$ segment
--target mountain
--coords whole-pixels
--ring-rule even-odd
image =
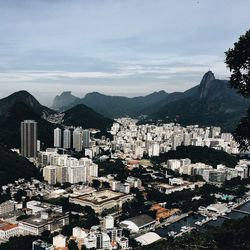
[[[65,95],[61,94],[60,97],[56,97],[54,102],[63,104],[58,108],[62,111],[66,110],[67,108],[71,108],[79,104],[84,104],[93,109],[97,112],[107,117],[114,118],[128,115],[129,116],[134,116],[138,112],[143,109],[160,101],[167,97],[169,95],[164,91],[158,91],[160,92],[155,92],[146,96],[141,96],[132,98],[120,96],[112,96],[106,95],[96,92],[89,93],[83,98],[77,98],[66,107],[67,101],[63,99]]]
[[[33,177],[38,179],[42,179],[42,176],[38,168],[37,168],[30,162],[25,158],[20,156],[6,147],[2,145],[0,145],[0,181],[1,185],[4,185],[13,182],[19,178],[31,179]]]
[[[20,125],[21,121],[28,119],[34,120],[38,122],[38,139],[42,142],[47,146],[53,146],[53,136],[52,136],[55,125],[47,121],[45,117],[56,112],[41,105],[31,94],[26,91],[20,91],[16,92],[9,96],[0,100],[0,142],[11,147],[20,147]]]
[[[113,120],[105,117],[100,114],[96,112],[92,109],[83,104],[79,104],[64,112],[63,123],[64,124],[70,126],[70,125],[77,126],[81,126],[84,128],[95,128],[99,129],[103,131],[109,130],[113,123]]]
[[[81,99],[71,94],[71,91],[64,91],[66,92],[62,92],[61,95],[57,95],[54,100],[52,108],[56,110],[62,110],[66,109],[73,103],[79,99]]]
[[[1,143],[10,147],[15,147],[20,148],[20,127],[21,121],[29,119],[34,120],[37,122],[38,139],[43,143],[45,147],[53,147],[53,135],[55,127],[62,127],[65,125],[81,126],[84,128],[95,128],[102,131],[109,130],[112,125],[113,120],[102,116],[90,108],[82,104],[76,106],[64,112],[63,120],[59,124],[51,123],[48,118],[59,113],[40,104],[31,94],[26,91],[20,91],[14,93],[6,98],[0,99],[0,143]]]
[[[182,93],[176,100],[172,101],[163,100],[163,102],[158,103],[148,108],[149,111],[154,109],[154,112],[143,112],[146,114],[153,120],[161,120],[169,122],[171,121],[175,121],[184,125],[193,124],[197,124],[205,126],[221,126],[224,130],[231,131],[233,130],[240,119],[245,113],[250,104],[249,100],[245,99],[233,89],[229,87],[228,81],[216,79],[214,75],[210,70],[203,77],[200,84]]]

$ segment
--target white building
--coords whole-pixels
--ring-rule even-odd
[[[86,167],[82,165],[75,165],[77,166],[72,166],[68,167],[68,182],[74,184],[74,183],[78,183],[81,182],[86,183],[87,179]]]
[[[71,148],[71,131],[69,129],[65,129],[63,133],[63,148],[67,149]]]
[[[56,170],[57,166],[47,165],[49,166],[44,167],[43,170],[43,174],[44,180],[48,182],[48,184],[52,185],[56,184]]]
[[[55,130],[54,128],[54,147],[58,148],[61,147],[62,143],[61,142],[62,133],[60,128],[56,128]]]
[[[83,146],[82,143],[82,129],[78,127],[79,128],[76,128],[73,132],[73,148],[76,149],[74,150],[78,152],[82,151]]]
[[[57,248],[67,247],[66,246],[67,237],[63,235],[60,234],[54,237],[53,238],[53,246]]]
[[[110,215],[108,216],[106,216],[103,221],[103,225],[104,229],[113,229],[114,227],[114,217]]]

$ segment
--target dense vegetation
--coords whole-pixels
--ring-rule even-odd
[[[20,156],[16,153],[9,150],[6,146],[0,145],[0,185],[4,185],[8,183],[13,182],[19,178],[22,178],[29,179],[32,177],[39,179],[43,178],[42,177],[40,171],[31,163],[25,158]]]
[[[92,109],[88,107],[83,104],[80,104],[64,112],[64,122],[62,122],[66,125],[81,126],[84,128],[90,128],[101,129],[99,130],[104,131],[109,130],[113,123],[113,120],[105,117],[98,113],[97,113]]]
[[[172,150],[166,153],[162,154],[158,157],[152,157],[152,161],[158,163],[166,162],[169,159],[178,159],[187,158],[191,159],[192,163],[202,162],[203,163],[210,165],[214,167],[219,164],[223,164],[227,166],[228,167],[234,167],[237,163],[237,159],[233,156],[223,151],[221,151],[206,147],[192,146],[179,146],[176,150]]]
[[[234,42],[234,47],[229,49],[226,53],[226,58],[225,62],[230,70],[231,74],[230,79],[230,85],[237,90],[238,93],[247,98],[250,98],[250,39],[250,29],[244,35],[240,36],[239,40],[235,43]],[[250,146],[250,109],[249,107],[248,112],[246,117],[242,118],[239,124],[233,133],[236,140],[240,145],[240,149],[244,151],[248,150]]]
[[[245,250],[250,249],[250,239],[249,235],[250,225],[250,216],[249,216],[239,220],[226,220],[221,227],[213,228],[206,230],[194,231],[189,234],[186,234],[182,237],[160,241],[148,246],[139,247],[136,249],[151,250],[189,250],[198,249],[221,250]]]

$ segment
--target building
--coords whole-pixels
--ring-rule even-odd
[[[54,250],[54,249],[53,245],[48,243],[41,240],[37,240],[38,241],[34,241],[32,244],[32,250]]]
[[[127,229],[133,233],[137,233],[142,230],[148,230],[153,229],[155,224],[155,220],[149,216],[145,214],[141,214],[143,215],[136,216],[123,221],[120,224],[121,227]]]
[[[94,209],[96,213],[102,213],[105,209],[109,209],[115,207],[121,208],[123,203],[125,203],[125,202],[133,199],[133,195],[107,190],[103,190],[103,191],[96,192],[75,197],[71,197],[69,201],[73,203],[78,204],[82,206],[89,206],[93,209]]]
[[[47,165],[49,166],[44,167],[43,170],[43,174],[44,180],[48,182],[48,184],[53,185],[57,184],[56,183],[56,172],[57,166]]]
[[[114,227],[114,217],[110,215],[108,216],[106,216],[103,221],[103,225],[104,229],[113,229]]]
[[[48,231],[53,232],[57,230],[62,228],[64,225],[68,225],[69,223],[69,217],[68,213],[63,213],[65,214],[53,212],[46,212],[44,211],[39,214],[35,215],[33,215],[30,217],[26,219],[19,221],[19,225],[20,229],[23,234],[32,235],[40,235],[45,231],[50,230]]]
[[[58,235],[54,237],[53,238],[53,246],[57,248],[59,248],[66,247],[67,237],[61,234]]]
[[[1,221],[0,222],[0,240],[5,240],[3,241],[7,240],[11,237],[17,236],[19,233],[19,229],[17,224],[11,224],[7,222]]]
[[[60,128],[56,128],[55,130],[54,128],[54,147],[56,148],[60,148],[62,145],[62,132]]]
[[[138,237],[134,239],[142,245],[142,246],[151,244],[161,239],[161,237],[157,234],[154,232],[150,232],[146,233],[142,235],[141,235]]]
[[[84,130],[83,131],[83,147],[85,148],[89,148],[90,146],[90,131],[86,129]]]
[[[65,129],[63,133],[63,148],[67,149],[71,148],[71,131],[69,129]]]
[[[30,209],[32,212],[32,214],[36,214],[49,209],[54,212],[63,213],[62,206],[52,204],[38,201],[34,200],[33,200],[26,202],[26,208]]]
[[[73,132],[73,148],[74,148],[76,152],[78,152],[82,151],[82,129],[78,127],[79,128],[76,128]]]
[[[81,182],[86,183],[87,179],[86,167],[82,165],[75,165],[77,166],[72,166],[68,167],[68,182],[73,184]]]
[[[56,169],[56,180],[57,182],[62,184],[68,182],[68,167],[66,166],[57,166]]]
[[[26,120],[22,122],[21,123],[21,155],[25,157],[34,158],[38,157],[37,156],[37,122],[36,122],[33,120]]]
[[[0,215],[13,212],[15,209],[15,202],[10,200],[6,201],[0,204]]]
[[[207,207],[207,211],[210,212],[220,214],[226,213],[228,209],[226,205],[221,203],[216,203],[218,204],[211,204]]]

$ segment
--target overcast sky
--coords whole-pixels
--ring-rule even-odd
[[[224,53],[250,26],[250,0],[118,0],[0,0],[0,98],[18,90],[25,89],[29,91],[44,104],[50,105],[53,97],[65,90],[71,90],[76,96],[83,96],[88,92],[96,91],[107,94],[133,96],[147,94],[154,91],[163,90],[169,92],[185,90],[199,83],[203,74],[210,69],[214,72],[217,78],[223,78],[228,77],[229,73],[224,64]]]

